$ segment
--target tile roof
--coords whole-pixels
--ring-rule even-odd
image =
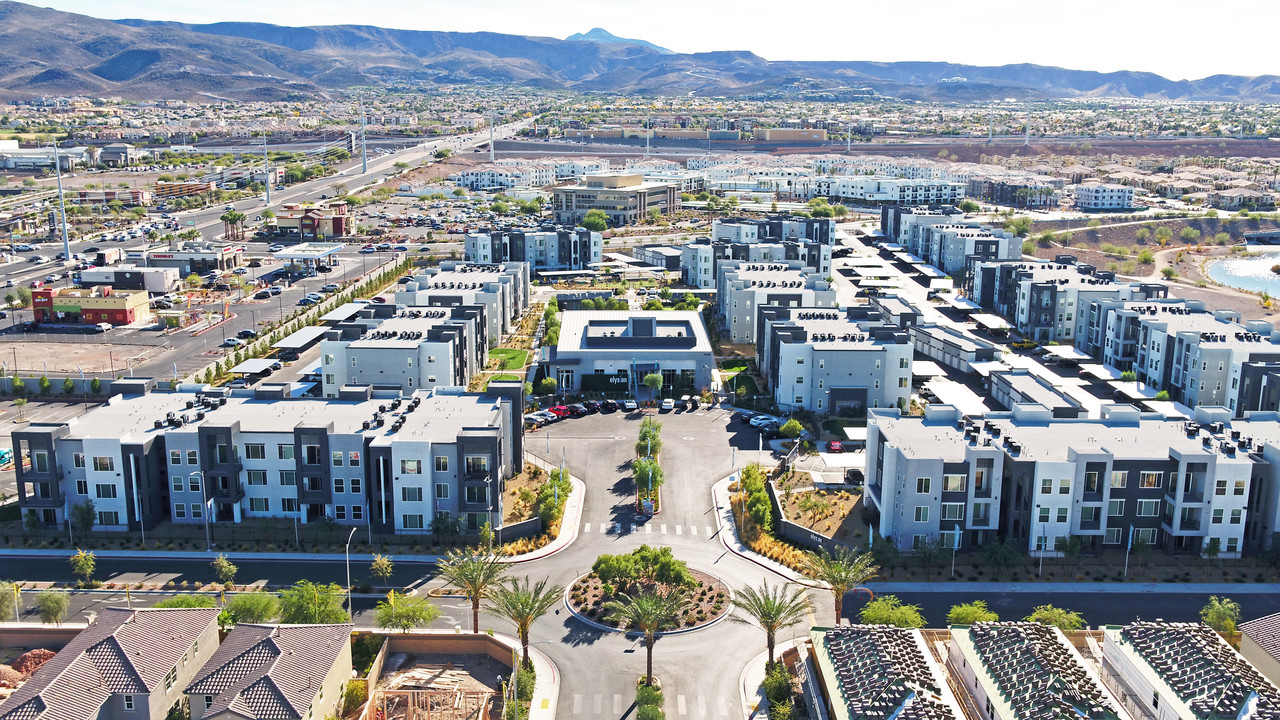
[[[219,610],[203,608],[187,609],[141,609],[109,608],[102,611],[95,622],[75,637],[28,681],[0,706],[0,720],[86,720],[97,715],[102,705],[113,693],[142,694],[154,689],[204,631],[216,623]]]
[[[212,705],[205,712],[206,717],[228,711],[253,720],[298,720],[304,716],[333,666],[348,649],[352,625],[269,625],[239,624],[229,633],[217,650],[187,686],[186,695],[215,695]]]
[[[1280,662],[1280,612],[1249,621],[1239,625],[1239,630],[1255,642],[1269,655]]]

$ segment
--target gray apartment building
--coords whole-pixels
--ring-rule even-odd
[[[948,274],[960,273],[976,263],[1015,260],[1020,260],[1022,239],[1000,228],[964,219],[963,213],[951,206],[902,207],[886,206],[881,209],[881,228],[887,237],[917,257]]]
[[[499,264],[481,264],[453,261],[447,261],[434,268],[420,268],[410,281],[401,285],[395,293],[395,304],[406,307],[431,308],[476,305],[484,305],[487,327],[485,332],[489,347],[496,347],[503,335],[512,331],[529,307],[529,264],[522,262],[507,262]]]
[[[603,242],[601,234],[578,227],[563,227],[552,224],[545,224],[537,227],[523,228],[491,228],[482,232],[469,233],[465,236],[464,257],[467,262],[484,264],[514,262],[527,263],[533,272],[583,270],[594,269],[602,260]]]
[[[698,238],[682,247],[680,264],[683,281],[688,285],[704,289],[716,287],[721,264],[730,261],[747,261],[755,263],[799,263],[810,272],[824,278],[830,275],[833,248],[838,241],[834,220],[823,218],[801,218],[775,214],[764,219],[724,218],[713,222],[711,235]]]
[[[731,341],[735,343],[757,343],[759,339],[758,328],[758,309],[767,305],[778,305],[786,307],[837,308],[836,290],[824,275],[813,274],[799,261],[764,263],[733,260],[720,264],[717,286],[718,310]]]

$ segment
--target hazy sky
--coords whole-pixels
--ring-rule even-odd
[[[381,0],[366,2],[327,0],[225,0],[199,3],[155,0],[36,0],[36,4],[107,18],[140,18],[189,22],[254,21],[290,25],[365,24],[408,29],[490,31],[561,38],[599,26],[619,36],[644,39],[678,52],[746,49],[770,60],[921,60],[993,65],[1024,62],[1098,71],[1137,70],[1154,72],[1175,79],[1196,79],[1219,73],[1247,75],[1280,74],[1280,53],[1274,52],[1274,30],[1280,20],[1280,3],[1275,0],[1221,0],[1211,3],[1171,0],[827,0],[803,4],[770,0]]]

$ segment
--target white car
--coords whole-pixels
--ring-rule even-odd
[[[636,401],[628,399],[628,400],[623,401],[622,405],[624,410],[629,412],[638,410],[638,406]]]
[[[749,420],[749,424],[754,427],[776,423],[780,424],[782,421],[778,418],[765,414],[761,414],[751,417]]]
[[[674,410],[674,399],[670,398],[667,398],[661,401],[660,410],[666,412]]]

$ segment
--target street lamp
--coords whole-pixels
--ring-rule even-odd
[[[194,471],[188,474],[188,478],[199,476],[202,505],[202,513],[204,520],[204,526],[206,538],[206,550],[210,551],[212,546],[211,544],[209,524],[209,509],[205,476],[202,471]]]
[[[346,548],[345,552],[346,556],[347,596],[347,607],[349,619],[352,617],[351,598],[350,562],[349,549],[351,540],[357,528],[353,527],[352,528],[346,543]]]

